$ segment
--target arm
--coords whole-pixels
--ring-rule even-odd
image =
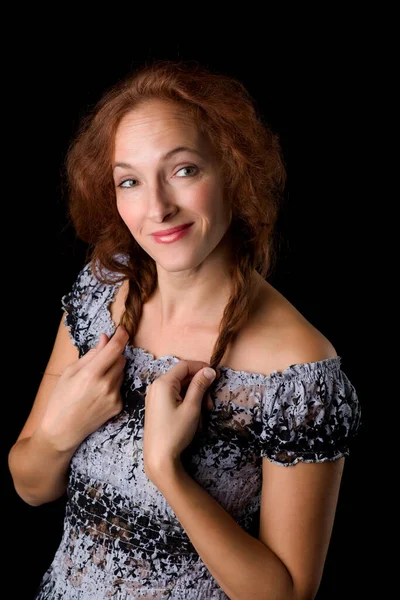
[[[163,468],[156,480],[156,484],[178,518],[203,562],[227,595],[233,600],[292,600],[292,580],[287,568],[277,555],[261,541],[247,533],[219,503],[203,488],[191,478],[180,463]]]
[[[30,413],[16,442],[9,451],[8,462],[15,489],[19,496],[30,505],[36,506],[59,498],[66,491],[67,471],[73,451],[65,452],[58,452],[37,430],[46,410],[49,398],[63,370],[70,364],[78,359],[78,351],[69,338],[68,329],[63,325],[64,314],[60,322],[53,349],[40,384]]]
[[[28,419],[16,442],[9,452],[9,467],[17,493],[28,503],[34,506],[57,499],[63,494],[66,488],[68,467],[72,456],[82,441],[106,421],[120,412],[122,405],[120,391],[126,360],[122,354],[128,335],[123,328],[119,328],[109,341],[107,335],[101,335],[98,344],[82,357],[78,359],[78,351],[73,345],[62,319],[59,328],[53,350]]]
[[[293,593],[289,598],[296,600],[311,600],[315,598],[320,584],[333,526],[345,458],[319,463],[299,463],[294,466],[284,466],[275,464],[263,457],[263,483],[261,503],[259,538],[285,564],[293,582]]]
[[[253,537],[242,529],[230,515],[199,485],[185,472],[180,462],[176,465],[159,471],[156,483],[174,511],[204,563],[226,593],[233,600],[313,600],[319,587],[333,526],[344,462],[344,458],[318,463],[299,463],[289,466],[278,465],[262,457],[262,484],[259,539]],[[286,358],[286,364],[316,360],[336,355],[334,348],[323,340],[313,338],[306,344],[307,339],[302,331],[299,345],[300,351]]]
[[[300,464],[290,467],[276,465],[263,458],[263,483],[259,539],[255,538],[242,529],[221,505],[187,474],[181,463],[161,469],[155,482],[182,525],[205,565],[222,588],[232,600],[312,600],[318,590],[333,524],[344,459],[318,464]]]

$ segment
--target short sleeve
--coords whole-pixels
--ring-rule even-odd
[[[330,461],[348,455],[351,444],[361,425],[361,412],[360,403],[355,388],[341,368],[341,358],[339,356],[311,363],[301,363],[288,367],[282,374],[277,372],[270,385],[263,395],[261,406],[261,433],[260,437],[261,455],[278,464],[286,466],[294,465],[300,461],[308,463]]]
[[[62,308],[65,312],[64,323],[68,329],[71,338],[75,346],[80,348],[83,342],[84,336],[85,324],[87,325],[89,320],[90,304],[90,299],[98,283],[93,274],[89,263],[87,263],[78,274],[69,292],[62,296],[61,301]]]
[[[84,354],[96,343],[101,332],[112,334],[113,324],[107,312],[108,305],[114,298],[116,290],[119,284],[117,280],[115,285],[103,283],[96,277],[91,268],[91,263],[87,263],[80,271],[69,292],[61,297],[61,306],[65,313],[64,323],[68,329],[72,342],[78,348],[80,356]]]

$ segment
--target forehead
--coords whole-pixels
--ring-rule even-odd
[[[137,143],[140,147],[143,143],[152,144],[162,144],[166,143],[170,145],[177,139],[188,143],[203,144],[205,141],[192,114],[183,106],[176,103],[159,100],[149,100],[128,112],[121,120],[117,128],[115,140],[116,148],[123,147],[127,145],[132,149]]]

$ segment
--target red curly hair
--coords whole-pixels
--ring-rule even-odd
[[[234,249],[234,263],[231,267],[232,293],[223,313],[218,336],[209,363],[214,368],[219,365],[229,345],[246,322],[250,313],[253,293],[252,274],[256,269],[265,279],[271,271],[276,259],[274,230],[286,181],[286,170],[278,137],[258,114],[254,102],[242,83],[227,75],[213,72],[197,63],[180,61],[155,61],[141,67],[107,91],[91,112],[83,119],[80,127],[67,152],[66,171],[68,190],[68,213],[78,237],[88,244],[88,259],[95,274],[103,283],[112,283],[105,270],[120,274],[119,279],[129,279],[129,289],[121,322],[129,333],[132,344],[141,317],[143,304],[150,298],[157,285],[157,273],[155,261],[136,242],[117,211],[112,169],[115,134],[122,117],[141,103],[156,98],[183,104],[193,117],[198,127],[207,134],[219,158],[226,192],[231,201],[232,211],[231,234],[238,242]]]

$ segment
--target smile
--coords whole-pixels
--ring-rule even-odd
[[[182,238],[189,233],[190,229],[193,224],[192,224],[180,230],[168,235],[153,235],[154,238],[157,243],[171,243],[177,241]]]

